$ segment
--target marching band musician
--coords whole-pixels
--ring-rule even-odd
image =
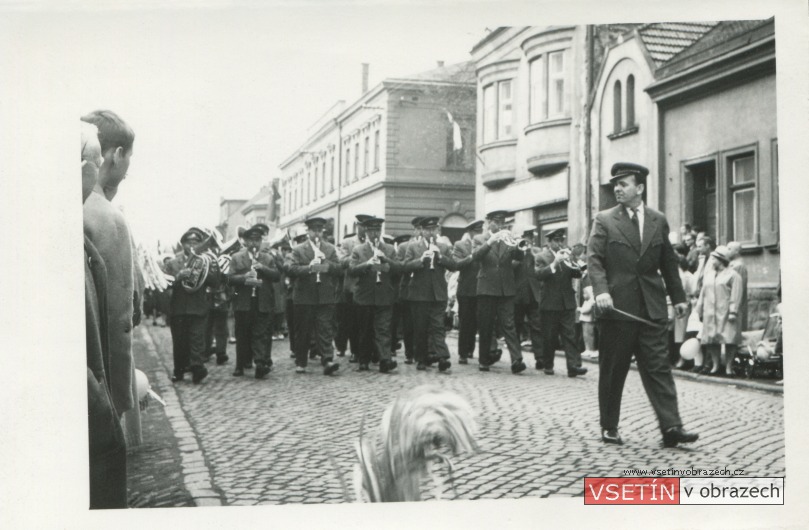
[[[228,316],[230,301],[230,289],[226,281],[221,281],[217,287],[205,287],[210,304],[206,326],[206,355],[216,354],[216,365],[224,365],[229,359],[226,350],[229,333],[228,326]],[[219,255],[223,252],[216,232],[211,248]],[[223,263],[217,255],[222,280],[226,280],[226,268],[222,267]],[[229,263],[225,262],[225,267],[229,267]]]
[[[495,320],[499,320],[511,358],[511,372],[517,374],[525,370],[520,344],[516,334],[514,319],[514,298],[516,293],[514,269],[511,261],[522,260],[523,252],[509,240],[509,232],[503,229],[508,211],[496,210],[487,215],[489,232],[473,237],[473,259],[481,264],[477,283],[478,307],[479,344],[487,345],[492,343],[495,324]],[[479,371],[490,371],[490,365],[499,360],[479,347],[480,358]]]
[[[343,352],[350,346],[351,355],[349,359],[350,364],[358,362],[359,342],[359,329],[356,316],[356,305],[353,299],[358,278],[350,275],[348,270],[354,247],[365,242],[365,228],[361,225],[364,221],[373,217],[365,214],[357,214],[355,218],[357,222],[356,229],[356,234],[345,236],[341,243],[340,254],[340,264],[344,271],[343,288],[338,298],[340,307],[337,317],[338,322],[337,345],[338,351]]]
[[[195,272],[190,266],[194,260],[203,259],[198,256],[203,241],[209,239],[202,229],[192,227],[183,234],[180,241],[184,252],[170,260],[166,265],[167,273],[175,277],[170,306],[170,328],[172,337],[174,368],[173,382],[181,381],[186,371],[191,371],[193,383],[198,384],[207,376],[208,372],[203,363],[206,346],[205,336],[209,307],[209,303],[206,296],[205,287],[218,287],[221,279],[215,259],[211,261],[208,273],[203,285],[189,286],[189,282],[193,282]]]
[[[274,281],[271,283],[273,290],[273,307],[271,312],[267,337],[267,349],[269,358],[272,358],[272,352],[275,329],[277,326],[279,307],[283,308],[285,303],[283,290],[284,274],[284,269],[283,260],[273,248],[270,242],[265,239],[263,239],[259,251],[268,253],[272,259],[275,267],[281,275],[278,281]],[[270,231],[270,227],[263,223],[258,223],[252,226],[261,230],[263,238],[268,238]]]
[[[588,369],[581,367],[581,356],[575,341],[575,313],[577,306],[572,282],[573,278],[581,278],[582,272],[579,266],[570,261],[571,253],[565,246],[565,228],[559,228],[546,232],[545,238],[549,245],[537,257],[535,265],[537,275],[542,281],[540,304],[543,346],[543,368],[546,375],[554,375],[555,346],[557,335],[561,340],[561,344],[565,352],[568,377],[574,377],[586,374]]]
[[[392,306],[394,302],[394,291],[391,274],[398,272],[399,265],[395,258],[395,252],[393,246],[382,241],[381,236],[381,227],[384,219],[372,217],[361,222],[365,232],[366,241],[353,249],[348,270],[349,274],[357,279],[354,301],[357,307],[356,312],[360,338],[359,353],[359,371],[367,371],[374,352],[380,356],[379,369],[380,373],[387,373],[397,367],[397,362],[391,359],[391,326]]]
[[[535,362],[535,367],[538,371],[544,368],[540,305],[542,284],[536,272],[536,256],[541,250],[534,246],[535,227],[531,227],[523,231],[522,237],[527,242],[523,259],[516,264],[515,277],[517,294],[515,300],[515,326],[519,339],[523,336],[522,332],[527,321],[527,334],[530,340],[531,348]]]
[[[315,348],[321,356],[324,375],[331,375],[339,369],[339,364],[333,361],[333,322],[336,299],[335,276],[341,273],[336,247],[324,240],[323,235],[326,220],[319,217],[306,219],[307,239],[294,247],[285,264],[287,274],[294,279],[293,300],[293,320],[295,329],[294,354],[295,352],[296,373],[305,373],[308,363],[310,346],[314,335]]]
[[[289,339],[290,357],[294,359],[296,357],[295,352],[295,341],[296,337],[295,333],[296,329],[294,321],[294,308],[293,297],[295,281],[294,277],[288,274],[287,266],[292,250],[291,246],[285,254],[283,262],[283,271],[286,276],[286,305],[285,309]],[[308,239],[308,235],[304,233],[296,236],[291,240],[294,245],[300,245]]]
[[[458,344],[459,364],[468,364],[468,359],[473,358],[477,332],[477,277],[480,266],[477,261],[470,261],[458,269],[460,270],[456,295],[458,303],[458,317],[459,321]],[[457,260],[461,260],[472,255],[472,239],[483,232],[484,220],[477,220],[468,224],[465,228],[465,232],[461,239],[454,244],[453,257]]]
[[[441,372],[445,372],[451,367],[450,356],[445,339],[444,313],[448,299],[447,270],[456,270],[466,262],[456,262],[452,256],[452,248],[445,243],[436,241],[438,234],[438,217],[426,217],[421,220],[422,239],[407,245],[404,267],[405,272],[413,272],[408,289],[408,298],[410,302],[413,328],[413,352],[415,356],[418,370],[426,370],[429,359],[429,346],[433,347],[438,360],[438,367]],[[465,261],[471,261],[471,255]]]
[[[412,364],[414,357],[412,312],[409,295],[409,286],[412,275],[410,272],[401,274],[399,289],[399,300],[402,306],[402,329],[403,341],[405,349],[405,364]],[[412,219],[413,233],[409,240],[399,245],[396,256],[397,261],[404,263],[408,246],[421,240],[422,232],[421,223],[424,217],[418,216]]]
[[[235,327],[237,358],[233,376],[244,376],[244,369],[249,367],[255,359],[255,379],[262,379],[269,373],[273,364],[267,336],[270,332],[274,306],[274,294],[272,282],[279,280],[280,274],[274,259],[269,253],[260,251],[264,231],[259,227],[254,226],[247,229],[239,228],[239,237],[243,239],[244,247],[232,257],[228,279],[229,283],[234,286],[235,293],[233,304],[235,319]]]

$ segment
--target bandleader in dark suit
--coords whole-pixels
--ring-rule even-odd
[[[597,215],[591,231],[588,247],[588,266],[599,315],[599,399],[602,440],[607,443],[623,444],[618,429],[622,393],[632,356],[636,358],[642,382],[657,417],[666,447],[698,440],[698,435],[683,430],[678,408],[676,389],[668,359],[666,293],[670,297],[678,317],[685,316],[687,306],[678,271],[678,262],[668,238],[669,230],[668,222],[662,213],[644,206],[642,198],[649,169],[630,163],[616,163],[611,170],[611,180],[618,205]],[[650,322],[639,322],[638,317]]]
[[[516,286],[513,261],[521,261],[524,253],[515,245],[507,244],[508,232],[503,229],[507,212],[502,209],[488,213],[489,232],[476,236],[473,240],[473,260],[481,263],[477,281],[479,344],[484,345],[491,344],[494,332],[495,319],[499,320],[511,357],[511,370],[515,375],[525,370],[520,344],[516,334],[514,319],[514,302],[516,291]],[[484,348],[479,348],[480,357],[479,370],[489,372],[489,366],[495,361]]]
[[[580,368],[581,357],[575,342],[575,313],[577,306],[572,280],[582,276],[581,269],[570,263],[570,251],[564,248],[565,231],[562,227],[548,232],[545,239],[550,243],[538,256],[535,264],[537,276],[543,282],[539,307],[541,312],[543,347],[543,363],[545,373],[552,376],[554,372],[555,344],[557,336],[561,339],[561,344],[565,352],[568,376],[573,377],[586,374],[587,368]]]
[[[296,373],[305,373],[313,336],[325,375],[330,375],[339,369],[339,364],[333,362],[333,326],[335,305],[337,297],[336,276],[343,273],[338,258],[336,248],[322,237],[327,221],[319,217],[306,219],[308,238],[294,247],[286,262],[286,270],[289,276],[295,279],[293,293],[295,336],[294,350],[296,362]]]

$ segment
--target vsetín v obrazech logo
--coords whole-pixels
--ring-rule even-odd
[[[584,505],[784,505],[784,477],[767,478],[763,477],[694,478],[678,477],[622,477],[618,478],[586,477],[584,481]]]

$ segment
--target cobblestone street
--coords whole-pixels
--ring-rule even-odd
[[[700,441],[681,449],[663,449],[654,416],[636,371],[629,373],[624,395],[621,428],[625,446],[608,446],[599,441],[597,392],[598,366],[589,362],[587,376],[571,379],[566,376],[561,358],[557,358],[557,374],[550,377],[533,369],[533,361],[521,376],[512,376],[505,358],[488,373],[478,372],[476,359],[466,366],[457,365],[455,338],[447,340],[454,357],[451,373],[417,372],[414,365],[401,364],[394,374],[361,373],[343,357],[338,375],[328,378],[311,366],[311,374],[295,375],[287,341],[275,341],[273,348],[274,370],[265,381],[255,380],[249,370],[244,378],[232,377],[235,344],[229,346],[230,362],[222,367],[208,362],[210,374],[202,384],[171,384],[168,377],[172,366],[169,328],[142,326],[136,329],[136,355],[156,359],[149,377],[154,389],[169,403],[165,411],[181,457],[167,460],[178,469],[186,489],[177,492],[178,502],[160,505],[186,505],[186,494],[198,505],[245,505],[291,503],[346,503],[339,475],[350,484],[355,444],[363,421],[367,434],[377,427],[385,406],[402,390],[430,382],[458,393],[469,401],[478,415],[480,454],[457,457],[453,473],[455,490],[448,489],[446,497],[462,499],[581,496],[584,476],[622,476],[627,469],[691,468],[743,470],[747,476],[781,476],[785,475],[783,397],[780,393],[677,377],[681,413],[687,429],[700,433]],[[138,473],[137,464],[150,465],[137,454],[130,462],[130,474]],[[151,436],[166,436],[150,429],[144,432],[146,446],[156,443]],[[157,506],[147,501],[141,492],[137,506]],[[151,403],[148,416],[161,410],[160,404]],[[146,486],[130,479],[130,490]]]

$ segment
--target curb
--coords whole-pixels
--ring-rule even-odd
[[[157,372],[155,384],[166,404],[164,410],[173,431],[181,457],[181,463],[184,487],[188,492],[196,506],[224,506],[222,495],[214,490],[211,472],[206,462],[204,454],[197,441],[196,434],[187,419],[183,408],[173,384],[167,374],[171,372],[166,367],[157,352],[155,343],[148,328],[141,328],[141,332],[148,355],[154,358],[164,369]]]
[[[684,379],[721,386],[730,386],[740,388],[760,391],[783,395],[784,387],[773,383],[768,383],[736,378],[724,378],[693,373],[680,370],[672,369],[672,373],[675,378]],[[581,362],[597,365],[599,361],[583,358]],[[447,336],[457,338],[458,333],[457,330],[447,331]],[[556,357],[564,358],[564,353],[560,351],[555,352]],[[636,372],[638,369],[634,362],[629,367]],[[529,351],[531,350],[522,346],[522,351]]]

